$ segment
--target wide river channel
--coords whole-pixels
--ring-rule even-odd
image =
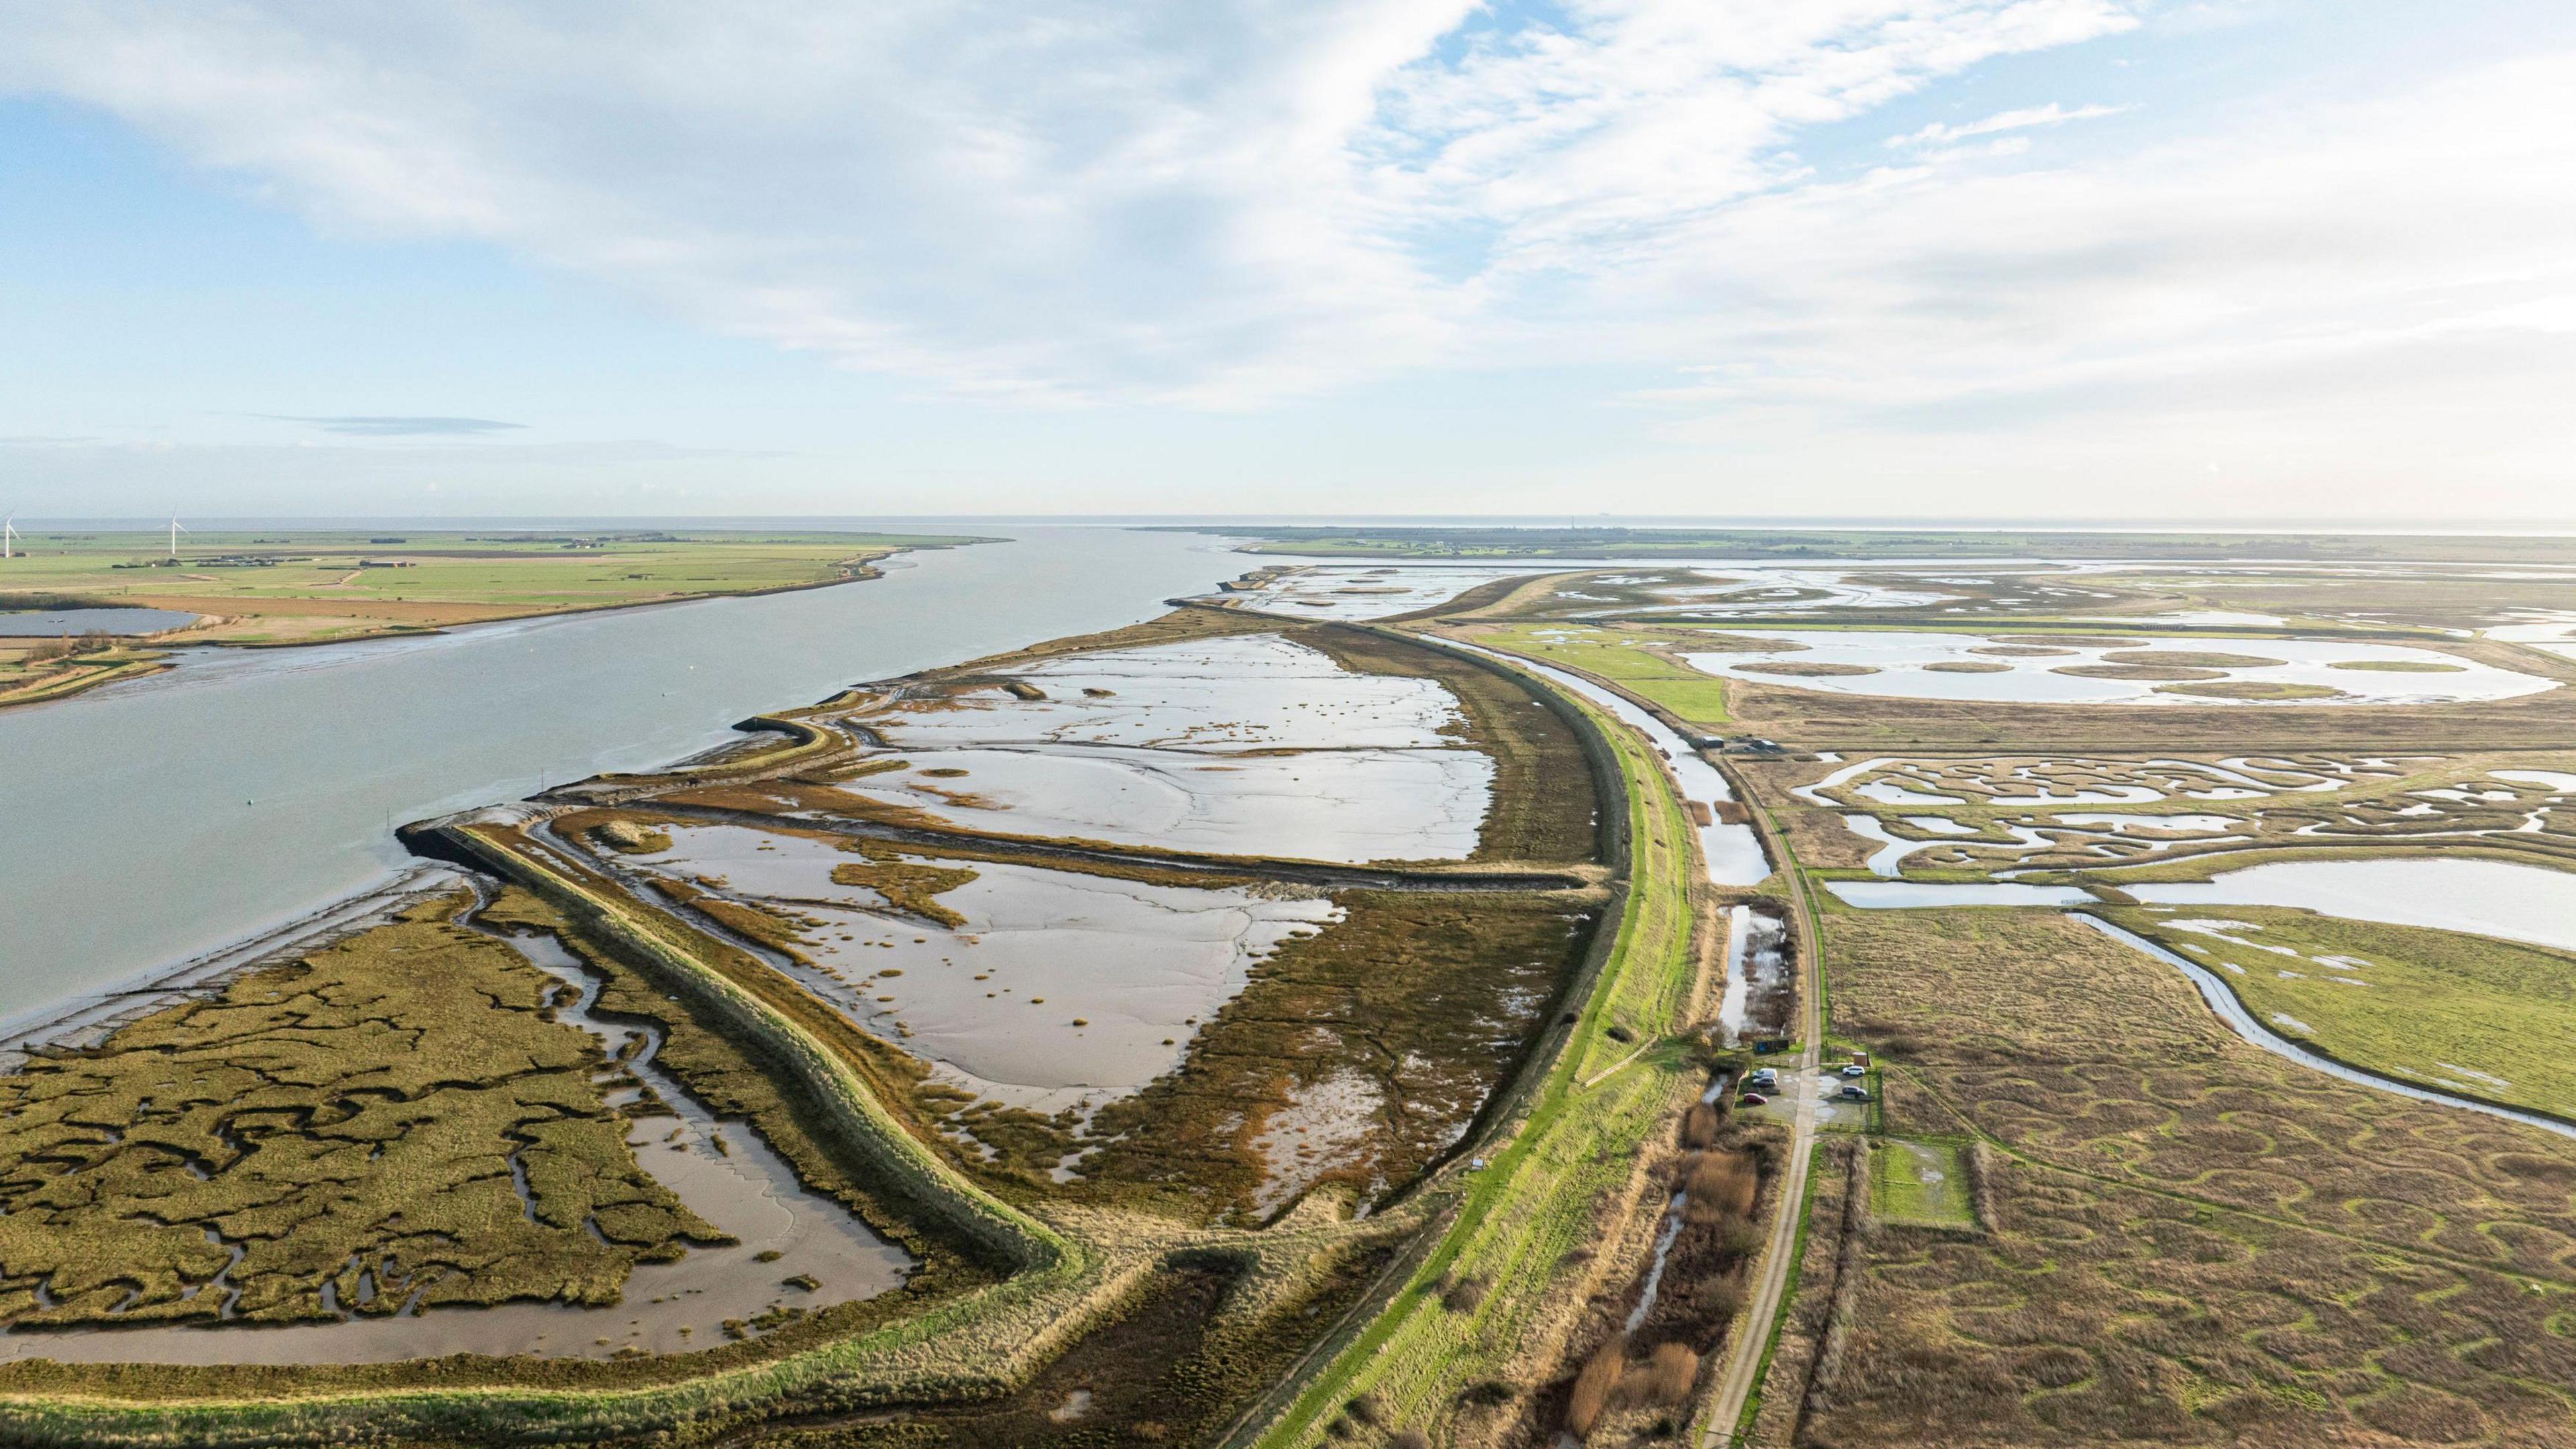
[[[605,771],[654,767],[733,738],[730,724],[754,713],[810,703],[850,684],[1154,617],[1169,597],[1206,592],[1247,565],[1215,537],[1109,529],[1008,527],[988,530],[1013,541],[898,556],[880,580],[788,593],[473,627],[437,635],[280,651],[190,650],[171,672],[0,715],[0,1022],[22,1018],[285,923],[387,880],[407,863],[393,826]]]

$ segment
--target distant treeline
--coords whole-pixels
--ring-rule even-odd
[[[61,612],[90,609],[136,607],[129,603],[68,594],[48,593],[0,593],[0,613],[27,612],[42,613]]]

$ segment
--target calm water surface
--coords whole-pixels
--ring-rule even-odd
[[[1203,592],[1245,566],[1212,537],[1101,529],[1011,528],[1015,542],[905,555],[878,581],[784,594],[489,626],[436,636],[280,651],[191,650],[177,670],[62,702],[0,713],[0,1020],[24,1015],[302,915],[385,878],[405,860],[390,830],[404,821],[512,797],[599,771],[648,768],[731,738],[730,723],[760,711],[806,704],[848,684],[1155,616],[1167,597]]]
[[[2547,868],[2484,859],[2427,857],[2383,860],[2284,861],[2221,873],[2209,882],[2123,886],[2139,900],[2154,904],[2301,907],[2337,917],[2495,936],[2576,951],[2576,875]]]
[[[119,635],[147,635],[175,629],[195,621],[199,616],[193,613],[145,608],[98,608],[51,611],[0,611],[0,637],[55,637],[96,631]]]

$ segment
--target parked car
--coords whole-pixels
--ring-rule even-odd
[[[1868,1069],[1858,1064],[1842,1066],[1839,1070],[1842,1077],[1855,1079],[1865,1077]]]
[[[1768,1103],[1768,1097],[1757,1091],[1748,1090],[1741,1094],[1738,1099],[1739,1105],[1748,1106],[1762,1106]]]
[[[1870,1100],[1870,1094],[1866,1088],[1854,1083],[1846,1083],[1841,1089],[1839,1095],[1843,1100],[1865,1102]]]

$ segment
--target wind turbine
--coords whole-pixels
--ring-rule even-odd
[[[174,513],[169,522],[169,539],[168,558],[173,561],[177,561],[177,537],[180,532],[193,532],[178,522]]]
[[[0,561],[14,557],[14,544],[19,536],[14,527],[14,514],[10,514],[5,521],[0,521]]]

